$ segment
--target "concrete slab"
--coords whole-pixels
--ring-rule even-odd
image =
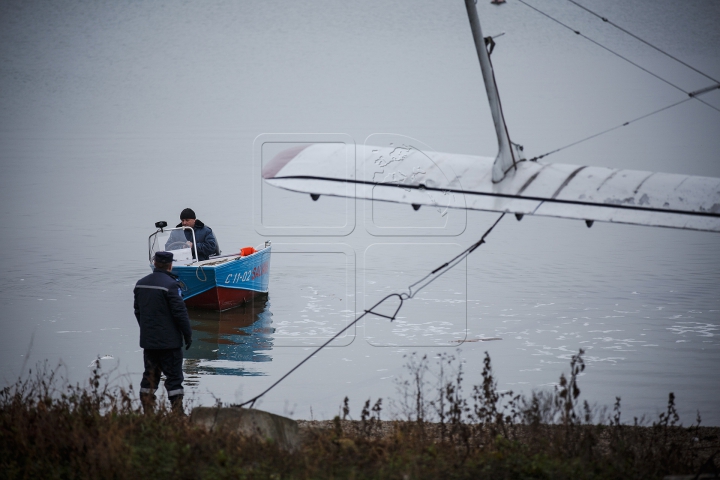
[[[191,422],[197,425],[205,427],[209,430],[222,431],[233,431],[241,434],[249,438],[275,442],[283,449],[292,450],[298,447],[301,441],[297,422],[291,419],[260,410],[235,407],[198,407],[193,409],[190,418]]]

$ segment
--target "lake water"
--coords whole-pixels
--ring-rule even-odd
[[[262,186],[257,176],[261,164],[286,145],[319,140],[345,143],[410,142],[425,149],[491,156],[496,152],[495,136],[463,2],[216,1],[159,3],[6,1],[0,7],[0,219],[5,232],[0,279],[0,385],[5,386],[42,360],[57,364],[72,382],[84,380],[97,356],[115,381],[138,387],[143,363],[132,306],[132,285],[148,272],[146,239],[159,219],[172,224],[188,205],[216,232],[225,253],[271,239],[273,248],[269,296],[257,305],[223,313],[191,311],[196,340],[185,358],[187,397],[197,404],[243,401],[262,391],[322,342],[388,293],[400,291],[476,240],[498,218],[494,213],[451,211],[443,217],[434,209],[326,198],[314,202],[307,196]],[[347,394],[356,415],[366,398],[393,398],[408,353],[454,353],[464,360],[468,385],[479,381],[485,350],[491,355],[500,387],[524,392],[552,386],[579,348],[585,349],[588,368],[579,382],[585,398],[608,406],[620,395],[625,419],[661,411],[673,390],[683,422],[690,425],[699,409],[705,424],[720,425],[720,238],[718,234],[595,223],[527,217],[520,221],[505,217],[482,246],[462,264],[405,305],[393,325],[378,317],[365,319],[262,399],[259,408],[300,418],[332,418]],[[481,0],[477,6],[485,35],[500,35],[492,58],[511,136],[533,157],[684,99],[685,94],[578,36],[515,0],[498,7]],[[720,112],[694,99],[671,109],[548,157],[546,161],[720,177]],[[720,3],[713,1],[586,1],[582,3],[712,77],[720,79]],[[713,82],[668,59],[563,0],[531,3],[688,92]],[[720,89],[700,98],[720,109]]]

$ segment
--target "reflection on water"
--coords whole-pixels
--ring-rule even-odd
[[[236,308],[224,312],[192,309],[188,310],[193,331],[193,343],[191,349],[185,352],[184,370],[188,378],[187,385],[194,385],[198,383],[200,374],[219,375],[259,376],[266,374],[254,366],[236,362],[268,362],[273,359],[268,353],[273,347],[275,329],[271,326],[272,322],[272,314],[269,309],[268,295],[259,295],[254,300]]]

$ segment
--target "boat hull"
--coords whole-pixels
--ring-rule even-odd
[[[250,290],[225,288],[226,287],[216,287],[186,299],[185,302],[188,307],[223,311],[243,304],[250,301],[254,297],[263,293]]]
[[[174,266],[172,272],[178,276],[182,296],[187,306],[204,309],[219,310],[226,310],[246,303],[258,294],[268,293],[269,283],[269,274],[271,247],[269,246],[253,254],[243,257],[238,255],[221,259],[213,259],[198,264]]]

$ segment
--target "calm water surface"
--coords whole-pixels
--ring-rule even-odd
[[[269,295],[254,304],[225,313],[191,311],[195,340],[184,361],[189,397],[197,404],[243,401],[262,390],[382,296],[401,290],[473,242],[496,220],[497,214],[450,211],[444,217],[432,209],[324,198],[314,202],[307,196],[261,186],[255,177],[262,163],[287,143],[344,138],[360,146],[367,140],[419,144],[425,149],[492,156],[497,148],[463,2],[189,2],[162,4],[8,1],[0,7],[0,223],[5,229],[0,280],[0,383],[5,386],[43,359],[58,364],[72,381],[83,381],[96,357],[117,382],[138,386],[142,367],[137,325],[132,313],[132,286],[147,273],[147,238],[157,220],[172,222],[187,205],[216,232],[225,253],[269,239],[274,243]],[[408,353],[455,353],[466,362],[467,382],[478,382],[485,350],[491,355],[501,387],[525,392],[554,385],[573,353],[585,348],[589,366],[580,382],[585,398],[608,406],[620,395],[625,419],[660,411],[673,390],[685,425],[700,411],[705,424],[720,425],[720,238],[717,234],[602,224],[527,217],[520,222],[507,217],[473,256],[405,305],[393,325],[376,316],[360,323],[263,399],[259,407],[299,418],[331,418],[347,394],[356,412],[367,397],[392,397]],[[533,157],[684,99],[683,93],[580,38],[515,1],[498,8],[480,0],[478,7],[485,36],[504,32],[492,57],[511,135]],[[546,158],[550,161],[720,177],[720,113],[694,99],[655,116]],[[720,78],[719,3],[588,1],[584,4],[715,78]],[[565,1],[539,2],[545,11],[690,92],[713,82],[668,60]],[[720,109],[720,90],[701,98]],[[252,145],[260,134],[275,134],[266,146]]]

